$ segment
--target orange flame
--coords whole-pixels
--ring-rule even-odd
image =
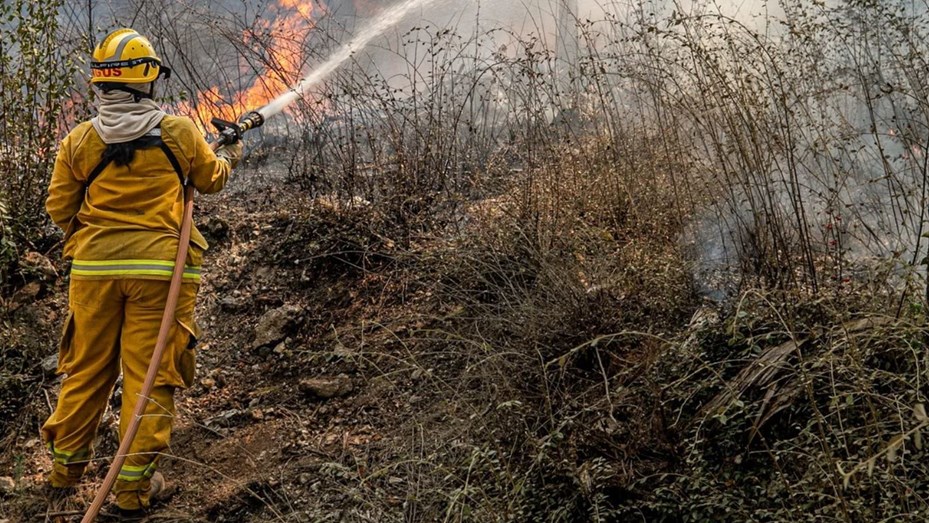
[[[249,111],[258,109],[289,89],[300,77],[305,60],[302,48],[308,34],[315,27],[313,0],[278,0],[277,9],[278,17],[272,22],[265,22],[262,28],[267,30],[260,41],[255,32],[248,30],[243,34],[243,41],[263,48],[261,55],[262,69],[249,87],[239,92],[224,95],[220,86],[213,86],[197,93],[195,99],[178,103],[175,107],[177,113],[191,117],[202,131],[206,131],[212,116],[232,121]]]

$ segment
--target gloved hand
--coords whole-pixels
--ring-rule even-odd
[[[242,155],[244,146],[241,140],[234,143],[223,145],[216,149],[215,153],[218,158],[223,158],[227,160],[232,168],[236,167]]]

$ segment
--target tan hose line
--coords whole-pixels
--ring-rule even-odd
[[[145,409],[150,399],[150,395],[168,339],[171,328],[175,322],[175,315],[178,302],[191,234],[194,203],[194,187],[189,183],[184,190],[184,208],[177,254],[168,292],[168,295],[155,347],[141,391],[137,399],[134,411],[126,432],[121,439],[120,445],[111,463],[107,474],[92,503],[83,517],[80,523],[92,523],[99,513],[116,480],[129,452],[130,447],[137,433]],[[218,141],[210,145],[214,151],[218,146]]]

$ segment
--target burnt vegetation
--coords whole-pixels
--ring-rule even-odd
[[[163,517],[183,521],[921,521],[929,509],[926,455],[926,214],[929,203],[929,20],[926,3],[848,0],[824,3],[781,0],[765,19],[733,18],[702,2],[689,11],[645,0],[570,19],[578,47],[566,55],[548,46],[544,24],[517,29],[476,22],[457,29],[421,22],[388,33],[370,57],[362,52],[304,99],[247,139],[248,157],[223,195],[200,200],[197,221],[212,244],[198,314],[206,330],[197,385],[184,393],[168,473],[183,486]],[[12,476],[16,487],[0,494],[0,515],[40,514],[35,490],[47,461],[35,438],[56,387],[47,365],[68,287],[57,234],[42,213],[42,202],[57,139],[90,109],[76,57],[87,52],[86,14],[63,2],[14,2],[0,6],[0,235],[0,449],[0,475]],[[244,13],[191,3],[129,2],[115,17],[153,38],[178,76],[163,91],[165,102],[196,115],[240,112],[235,96],[266,76],[288,85],[326,57],[353,27],[337,10],[293,11],[261,1]],[[102,475],[115,443],[105,422],[95,474]],[[299,69],[287,69],[275,53],[282,48],[299,53]],[[272,24],[290,15],[299,23]]]

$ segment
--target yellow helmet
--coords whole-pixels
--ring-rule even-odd
[[[112,32],[95,48],[90,66],[92,73],[91,83],[107,83],[140,84],[148,83],[154,81],[163,73],[167,79],[170,75],[170,69],[162,65],[150,41],[133,29],[123,28]]]

